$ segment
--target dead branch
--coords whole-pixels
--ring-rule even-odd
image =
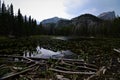
[[[112,49],[115,51],[119,53],[120,53],[120,50],[116,49]]]
[[[69,61],[71,62],[65,61],[67,63],[75,65],[83,65],[88,67],[92,67],[97,69],[98,67],[96,65],[90,64],[83,62],[75,62]]]
[[[93,71],[97,71],[99,69],[93,68],[92,68],[85,66],[76,66],[76,68],[80,68]],[[60,64],[64,64],[70,66],[75,66],[75,65],[64,62]]]
[[[105,66],[102,67],[98,70],[100,71],[98,71],[93,75],[92,75],[85,80],[92,80],[94,77],[99,76],[105,73],[106,69],[105,70]]]

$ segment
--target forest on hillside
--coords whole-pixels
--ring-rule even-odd
[[[120,17],[117,16],[115,19],[111,20],[103,20],[91,14],[85,14],[81,15],[77,17],[70,20],[62,20],[57,22],[59,23],[48,23],[44,25],[41,24],[41,29],[42,27],[43,34],[52,35],[57,35],[72,36],[70,35],[75,36],[90,37],[120,37]]]

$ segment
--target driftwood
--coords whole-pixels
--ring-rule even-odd
[[[32,64],[34,65],[30,65],[29,67],[22,71],[8,75],[1,78],[0,79],[0,80],[4,80],[12,77],[17,76],[24,73],[29,71],[33,69],[33,67],[37,65],[38,64]]]
[[[67,71],[60,70],[58,69],[50,68],[49,70],[61,73],[68,74],[75,74],[88,75],[92,75],[96,73],[94,72],[79,72]]]
[[[70,62],[66,61],[64,62],[76,65],[81,65],[89,67],[98,68],[96,65],[90,64],[83,62],[71,62],[73,61]]]
[[[72,70],[64,67],[58,66],[54,67],[56,68],[68,71],[72,71]]]
[[[23,57],[23,59],[25,59],[29,61],[29,63],[33,62],[37,64],[39,63],[39,62],[26,57]]]
[[[112,49],[115,51],[119,53],[120,53],[120,50],[116,49]]]
[[[98,71],[93,75],[92,75],[85,80],[92,80],[94,77],[99,76],[103,74],[105,74],[106,68],[105,70],[105,66],[102,67],[98,70],[100,71]]]
[[[0,68],[4,67],[6,65],[4,64],[2,65],[0,65]]]
[[[76,68],[80,68],[93,71],[97,71],[98,69],[85,66],[76,66]],[[75,66],[75,65],[64,62],[59,64],[64,64],[70,66]]]
[[[34,66],[41,65],[45,65],[45,63],[39,63],[39,62],[26,57],[16,56],[18,57],[12,56],[6,56],[8,57],[17,58],[21,58],[27,60],[28,60],[29,63],[33,62],[32,63],[33,65],[28,66],[26,69],[19,72],[13,73],[12,74],[8,74],[8,75],[1,78],[0,79],[1,80],[5,80],[10,78],[13,77],[17,76],[32,70]],[[39,68],[39,66],[36,68],[34,69],[37,69]],[[5,57],[5,56],[4,55],[4,57]],[[23,62],[24,62],[24,61],[23,60]]]
[[[100,74],[103,69],[100,69],[98,72],[98,67],[96,65],[85,63],[84,61],[75,59],[55,59],[55,58],[51,60],[53,60],[57,61],[55,63],[50,65],[49,68],[47,66],[48,70],[60,73],[66,74],[70,74],[83,75],[91,75],[88,80],[89,80],[95,76]],[[18,62],[20,61],[23,62],[21,61],[32,64],[34,65],[28,66],[25,70],[12,74],[11,74],[7,76],[0,78],[0,80],[8,79],[9,78],[18,76],[29,71],[33,70],[33,67],[36,66],[38,67],[34,68],[34,70],[38,70],[41,65],[48,65],[46,64],[49,59],[41,58],[36,58],[26,57],[18,56],[4,55],[5,56],[0,55],[0,57],[9,58],[7,59],[12,58],[14,58],[11,60],[15,60],[13,59],[17,58],[19,59]],[[75,67],[75,69],[69,68],[67,68],[60,65],[67,65],[65,66]],[[40,60],[42,61],[39,61]],[[54,66],[51,66],[52,65]],[[79,71],[80,70],[82,71]]]
[[[99,69],[96,69],[84,66],[76,66],[79,68],[85,69],[86,70],[97,71]]]

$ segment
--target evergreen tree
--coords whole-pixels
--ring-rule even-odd
[[[10,8],[10,15],[12,15],[13,17],[14,13],[13,6],[11,3]]]
[[[17,23],[17,30],[16,34],[17,32],[17,36],[22,36],[23,34],[23,17],[19,8],[18,10]]]
[[[2,4],[2,13],[3,15],[6,11],[6,7],[4,1]]]
[[[45,31],[43,26],[41,22],[37,28],[39,28],[37,30],[37,34],[45,34]]]
[[[18,15],[16,16],[14,16],[14,11],[12,3],[9,7],[9,4],[6,9],[6,6],[4,2],[2,4],[2,8],[0,7],[1,12],[0,15],[0,35],[7,35],[5,36],[10,35],[14,35],[18,37],[21,36],[27,36],[35,34],[37,32],[36,28],[37,29],[36,25],[37,26],[36,20],[32,19],[30,15],[29,19],[28,21],[26,15],[23,19],[23,17],[21,13],[20,9],[18,9]]]
[[[9,10],[10,18],[10,22],[9,20],[10,26],[9,24],[10,28],[10,32],[9,35],[13,35],[13,32],[15,28],[15,23],[14,16],[13,5],[11,3]]]

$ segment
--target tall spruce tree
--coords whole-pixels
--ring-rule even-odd
[[[6,11],[6,7],[4,1],[2,4],[2,13],[3,15]]]
[[[19,8],[18,10],[17,23],[17,35],[18,37],[23,35],[23,17]]]
[[[14,15],[13,4],[11,4],[10,7],[10,15],[14,16],[12,15]]]

